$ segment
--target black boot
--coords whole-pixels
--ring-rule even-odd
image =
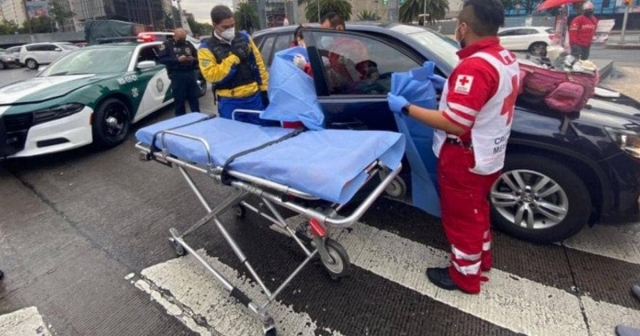
[[[431,282],[438,287],[447,290],[453,290],[460,289],[454,282],[451,278],[449,274],[448,268],[427,268],[426,273],[427,276],[430,281]]]

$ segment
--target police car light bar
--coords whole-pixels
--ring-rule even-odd
[[[101,38],[97,38],[96,40],[99,44],[110,43],[119,42],[134,41],[138,41],[138,37],[136,36],[129,36],[125,37],[117,37]]]

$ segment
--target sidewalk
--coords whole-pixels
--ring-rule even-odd
[[[610,88],[620,92],[637,100],[640,100],[640,83],[637,79],[640,75],[640,68],[634,67],[620,66],[616,66],[616,76],[612,78],[606,80],[602,83]]]

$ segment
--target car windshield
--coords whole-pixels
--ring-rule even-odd
[[[417,30],[405,34],[432,52],[449,65],[450,68],[454,68],[460,59],[456,53],[459,49],[456,41],[444,35],[434,32],[422,29]]]
[[[126,71],[133,52],[133,48],[122,48],[112,47],[110,48],[80,49],[71,53],[55,62],[38,75],[40,77],[87,74],[98,74],[120,72]]]

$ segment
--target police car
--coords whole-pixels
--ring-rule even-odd
[[[94,143],[103,147],[116,146],[126,139],[131,124],[173,102],[169,79],[165,67],[155,61],[160,42],[138,43],[125,42],[96,45],[76,50],[53,63],[39,73],[36,77],[0,88],[0,158],[31,156],[62,151]]]

